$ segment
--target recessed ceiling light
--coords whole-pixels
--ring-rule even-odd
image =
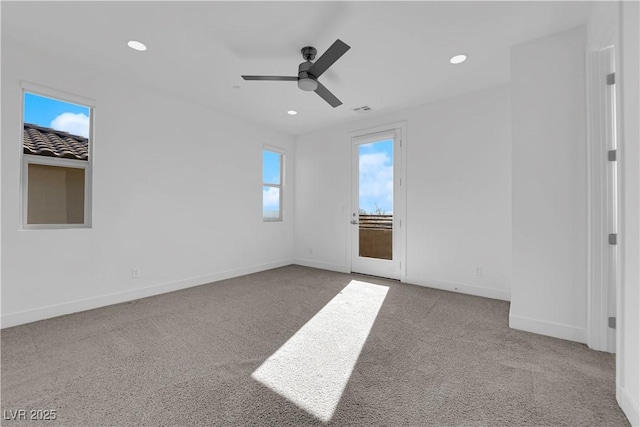
[[[232,89],[237,90],[241,89],[241,87],[236,85],[232,87]]]
[[[138,41],[132,40],[127,43],[129,47],[135,50],[142,51],[146,51],[147,49],[146,45]]]
[[[467,59],[467,56],[463,54],[453,56],[450,60],[450,63],[455,64],[459,64],[463,62]]]
[[[297,115],[298,113],[298,112],[294,110],[291,110],[287,111],[287,114],[292,115]]]

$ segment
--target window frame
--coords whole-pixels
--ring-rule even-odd
[[[262,151],[262,185],[263,203],[262,218],[263,222],[284,222],[283,207],[283,203],[284,199],[283,195],[284,191],[285,166],[286,151],[282,148],[264,144]],[[264,152],[266,151],[280,155],[280,184],[264,183]],[[279,214],[277,218],[265,218],[264,213],[264,187],[279,188]]]
[[[91,99],[43,86],[23,81],[21,84],[20,141],[19,145],[21,158],[20,184],[21,208],[21,229],[25,230],[64,229],[92,229],[92,197],[94,137],[95,102]],[[23,146],[25,95],[26,93],[49,98],[82,106],[89,109],[88,160],[82,160],[25,154]],[[80,224],[28,224],[28,191],[29,187],[28,178],[30,164],[79,169],[84,169],[84,221]]]

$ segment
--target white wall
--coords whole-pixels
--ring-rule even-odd
[[[291,263],[293,242],[293,172],[286,175],[284,223],[262,223],[262,146],[266,143],[287,149],[287,168],[292,172],[294,153],[292,137],[249,124],[241,120],[144,86],[144,82],[124,80],[23,45],[3,35],[2,45],[2,327],[209,282]],[[55,230],[21,230],[19,201],[21,148],[21,79],[89,98],[96,101],[93,188],[93,227],[89,229]],[[142,277],[132,280],[131,268],[141,267]]]
[[[581,27],[531,41],[512,48],[511,56],[513,147],[512,157],[513,231],[513,273],[510,327],[586,343],[587,301],[587,186],[585,86],[585,28]]]
[[[597,1],[592,3],[587,28],[587,50],[599,49],[619,44],[619,24],[620,2],[612,1]]]
[[[623,174],[621,240],[622,266],[622,286],[621,305],[619,315],[622,327],[620,334],[624,341],[619,368],[621,372],[618,393],[618,401],[633,425],[640,426],[640,240],[640,131],[639,126],[640,108],[639,104],[640,88],[639,82],[640,70],[640,6],[638,2],[621,2],[620,12],[622,45],[620,94],[622,110],[621,161],[620,166]]]
[[[410,283],[509,300],[511,275],[510,92],[508,87],[500,87],[465,95],[390,114],[379,116],[346,126],[337,127],[296,137],[295,256],[297,263],[340,271],[349,271],[347,259],[350,195],[350,132],[400,121],[406,121],[408,135],[405,139],[407,160],[406,280]],[[483,276],[476,276],[476,267],[483,267]]]

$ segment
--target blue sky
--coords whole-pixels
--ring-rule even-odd
[[[265,150],[263,152],[263,182],[273,184],[280,184],[280,166],[281,154]]]
[[[263,183],[280,184],[280,172],[282,155],[271,151],[263,150]],[[279,211],[279,188],[265,186],[263,189],[263,215],[266,215],[270,211]]]
[[[359,208],[369,213],[376,213],[378,209],[387,214],[393,213],[393,140],[390,139],[367,144],[363,144],[359,146]]]
[[[77,135],[88,137],[89,131],[89,123],[90,109],[87,107],[57,100],[29,93],[25,93],[24,106],[24,119],[25,123],[29,123],[64,131]]]

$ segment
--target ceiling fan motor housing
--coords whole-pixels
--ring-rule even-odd
[[[313,64],[309,61],[305,61],[299,65],[298,82],[298,86],[301,90],[310,91],[315,91],[318,86],[318,83],[315,76],[311,75],[308,71]]]
[[[301,52],[304,60],[309,61],[314,60],[317,53],[317,51],[314,47],[308,46],[301,48]]]

